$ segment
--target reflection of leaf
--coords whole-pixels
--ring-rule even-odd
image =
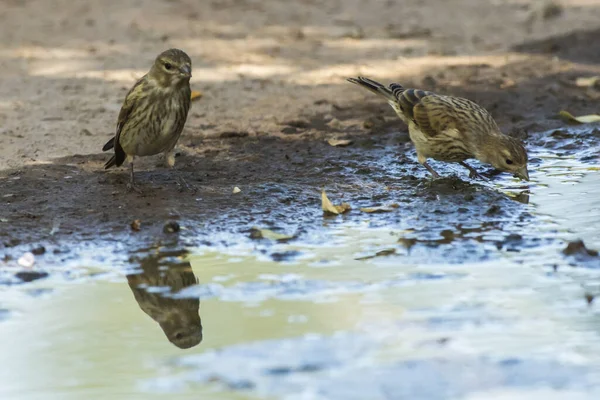
[[[352,140],[346,139],[330,139],[327,141],[329,145],[336,147],[343,147],[352,144]]]
[[[399,207],[399,205],[394,203],[395,204],[390,204],[389,206],[373,207],[368,207],[360,208],[361,213],[362,212],[369,213],[381,213],[390,212]]]
[[[559,112],[559,116],[566,120],[570,122],[587,123],[591,123],[600,121],[600,115],[593,114],[591,115],[587,115],[576,117],[564,110]]]
[[[392,255],[396,253],[396,250],[394,249],[386,249],[377,252],[373,255],[366,256],[362,257],[356,258],[356,260],[365,260],[374,258],[384,256]]]
[[[348,203],[343,203],[340,205],[333,205],[327,196],[323,189],[321,196],[322,200],[322,209],[325,213],[337,215],[344,213],[352,209]]]
[[[576,86],[581,87],[590,87],[595,86],[599,79],[600,81],[600,76],[594,76],[592,77],[583,77],[577,78],[575,82]]]
[[[202,97],[203,95],[203,93],[199,91],[191,91],[191,100],[193,101]]]
[[[253,239],[268,239],[278,241],[287,241],[294,238],[294,236],[284,234],[280,233],[267,229],[261,229],[255,227],[251,229],[250,237]]]

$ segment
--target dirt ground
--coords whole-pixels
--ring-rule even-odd
[[[565,125],[554,116],[563,108],[579,115],[599,111],[600,89],[576,87],[576,77],[600,75],[600,0],[577,0],[557,2],[517,0],[408,0],[404,1],[316,0],[285,1],[269,0],[108,0],[80,1],[7,0],[0,5],[0,254],[9,263],[21,252],[43,244],[59,255],[68,252],[66,244],[131,238],[130,221],[140,219],[143,227],[134,240],[161,237],[165,222],[179,219],[191,238],[208,240],[214,232],[231,230],[245,232],[253,225],[295,230],[319,214],[319,189],[325,185],[337,198],[350,197],[357,203],[400,202],[415,210],[436,206],[439,195],[453,199],[438,210],[450,218],[491,218],[490,204],[500,203],[500,211],[515,218],[526,218],[524,210],[504,195],[480,191],[477,184],[467,183],[466,172],[457,167],[441,167],[441,172],[460,175],[428,186],[426,171],[417,164],[404,126],[382,100],[344,81],[355,75],[471,98],[491,111],[503,130],[527,139],[529,144],[541,143],[543,132]],[[108,156],[99,150],[114,131],[116,117],[127,89],[148,69],[157,53],[171,47],[183,48],[193,59],[192,87],[205,95],[195,102],[182,137],[174,172],[157,166],[159,157],[146,159],[136,165],[143,195],[126,192],[127,169],[103,171]],[[343,148],[328,146],[327,138],[351,138],[354,144]],[[455,207],[466,198],[474,199],[473,207]],[[178,178],[184,178],[192,187],[181,186]],[[235,185],[241,188],[241,194],[231,194]]]

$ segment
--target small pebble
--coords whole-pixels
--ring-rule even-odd
[[[180,231],[180,225],[175,221],[171,221],[169,222],[168,222],[164,225],[163,230],[164,233],[175,233]]]
[[[19,266],[26,268],[31,268],[34,266],[35,262],[35,257],[33,253],[29,252],[27,252],[17,260]]]
[[[593,303],[595,296],[593,294],[587,293],[585,295],[586,300],[589,306],[590,305]]]
[[[141,221],[138,219],[136,219],[131,222],[130,226],[133,231],[139,231],[141,227]]]
[[[240,188],[236,186],[235,188],[234,186],[232,193],[235,194],[240,193],[241,191],[241,189]]]
[[[41,255],[45,254],[46,250],[47,249],[43,246],[39,246],[31,250],[31,253],[35,255]]]

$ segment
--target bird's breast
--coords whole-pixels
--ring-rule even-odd
[[[144,156],[157,154],[172,149],[178,140],[186,120],[187,112],[178,100],[177,96],[168,96],[170,97],[155,100],[146,110],[146,114],[138,119],[138,123],[131,122],[124,127],[120,141],[126,153],[138,156]]]

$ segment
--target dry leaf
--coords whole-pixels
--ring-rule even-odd
[[[559,112],[559,116],[566,120],[570,122],[587,123],[591,123],[600,121],[600,115],[595,114],[576,117],[564,110]]]
[[[387,206],[375,207],[366,207],[360,208],[361,213],[362,212],[369,213],[379,213],[390,212],[399,207],[399,205],[394,203]]]
[[[235,194],[240,193],[241,191],[241,189],[240,188],[236,186],[235,188],[234,186],[232,193]]]
[[[576,86],[581,87],[591,87],[595,86],[598,81],[599,79],[600,81],[600,76],[595,76],[591,77],[583,77],[577,78],[575,82]]]
[[[334,118],[326,124],[329,127],[336,130],[341,130],[343,129],[343,125],[342,124],[338,119]]]
[[[325,213],[337,215],[344,213],[352,209],[348,203],[343,203],[340,205],[333,205],[327,196],[323,189],[321,197],[322,199],[322,209]]]
[[[328,142],[328,144],[335,147],[342,147],[347,146],[353,143],[352,140],[344,139],[330,139],[326,141]]]
[[[516,85],[516,82],[513,80],[509,78],[505,78],[501,84],[500,83],[500,88],[503,89],[513,87]]]
[[[268,239],[278,241],[285,241],[295,238],[292,236],[280,233],[267,229],[260,229],[255,227],[251,229],[250,237],[253,239]]]
[[[199,91],[193,91],[192,89],[191,94],[191,101],[193,101],[202,97],[203,95],[203,93]]]

